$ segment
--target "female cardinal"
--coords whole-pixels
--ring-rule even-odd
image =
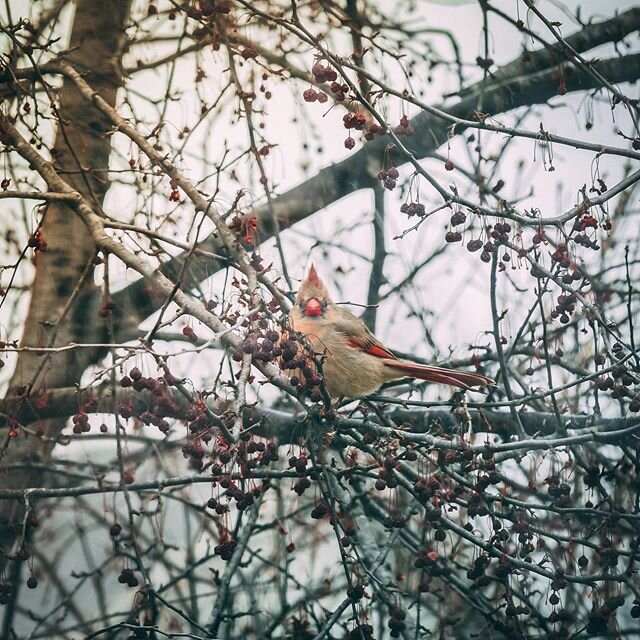
[[[291,309],[289,317],[293,329],[305,335],[322,362],[323,377],[327,391],[334,398],[356,398],[365,396],[378,390],[382,384],[392,380],[408,377],[465,388],[472,386],[494,384],[491,379],[475,373],[451,370],[433,366],[419,364],[399,359],[377,339],[360,319],[348,311],[337,306],[331,299],[325,286],[312,265],[297,295],[295,306]]]

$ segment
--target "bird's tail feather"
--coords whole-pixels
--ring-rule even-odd
[[[395,360],[386,360],[385,364],[407,376],[431,382],[464,388],[466,389],[475,386],[485,386],[495,384],[493,380],[485,376],[476,373],[447,369],[434,366]]]

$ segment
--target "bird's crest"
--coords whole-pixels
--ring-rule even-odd
[[[327,289],[323,282],[318,275],[314,265],[311,264],[309,271],[299,290],[297,298],[298,302],[312,298],[316,298],[321,301],[331,302],[331,300]]]
[[[322,285],[323,284],[319,277],[315,268],[313,262],[310,266],[308,274],[306,279],[309,283],[318,284]]]

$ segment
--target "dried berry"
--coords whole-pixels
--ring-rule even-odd
[[[445,236],[445,241],[449,243],[453,243],[462,241],[462,234],[459,232],[448,231]]]
[[[314,102],[318,99],[318,94],[313,88],[309,88],[303,92],[303,97],[304,101],[309,103]]]

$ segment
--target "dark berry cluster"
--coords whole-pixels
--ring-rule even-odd
[[[151,402],[149,408],[139,414],[139,419],[146,425],[153,424],[163,433],[168,433],[170,426],[165,417],[176,417],[179,412],[179,407],[169,391],[169,386],[174,386],[179,382],[176,378],[167,373],[163,376],[156,378],[144,377],[138,368],[134,366],[129,373],[120,379],[120,386],[124,388],[131,388],[137,392],[150,392]],[[119,408],[119,413],[123,418],[128,419],[134,415],[134,410],[131,403],[123,403]]]
[[[225,488],[225,496],[231,501],[232,499],[235,503],[238,511],[244,511],[255,502],[255,498],[260,495],[262,490],[259,486],[247,491],[242,491],[235,482],[228,478],[223,478],[220,482],[221,487]]]
[[[612,367],[610,376],[602,376],[595,380],[595,384],[598,389],[602,391],[610,391],[612,399],[623,400],[625,397],[630,399],[628,407],[629,411],[636,413],[640,411],[640,391],[637,386],[632,391],[631,387],[637,384],[636,374],[633,374],[624,363],[619,363]],[[617,343],[613,346],[614,356],[619,357],[620,349],[615,350]]]
[[[561,279],[564,284],[571,284],[575,281],[581,281],[584,277],[581,271],[574,265],[573,271],[567,271],[563,274]]]
[[[511,531],[516,534],[520,548],[517,555],[525,561],[529,563],[532,561],[531,556],[535,549],[536,548],[533,542],[533,534],[528,523],[523,518],[518,518],[511,528]]]
[[[226,14],[230,12],[232,4],[229,0],[199,0],[199,2],[186,5],[183,9],[189,17],[199,20],[208,19],[211,21],[216,14]],[[157,15],[159,9],[151,3],[148,8],[148,15]],[[193,32],[194,37],[204,37],[210,32],[206,29],[201,29],[205,33],[201,36],[199,33],[200,29]]]
[[[474,490],[468,498],[467,513],[469,517],[481,516],[485,516],[489,514],[489,510],[483,497],[479,492],[475,491]]]
[[[430,549],[424,549],[419,552],[414,562],[414,567],[423,571],[432,577],[437,577],[450,574],[450,569],[442,561],[440,554],[436,550]]]
[[[598,555],[599,564],[604,570],[611,569],[617,566],[619,559],[619,554],[609,539],[605,539],[600,546],[595,549]]]
[[[202,401],[195,401],[197,402],[186,410],[185,417],[188,424],[188,430],[190,434],[197,436],[200,441],[207,443],[211,440],[211,432],[214,426],[213,417],[207,410]]]
[[[301,495],[311,486],[311,482],[307,475],[308,470],[307,467],[308,459],[304,453],[299,456],[291,455],[288,460],[289,468],[293,468],[300,477],[300,479],[295,482],[292,489],[299,495]]]
[[[481,554],[475,559],[471,568],[467,570],[467,579],[479,582],[478,586],[486,586],[491,580],[484,574],[490,563],[490,557],[484,554]]]
[[[462,240],[462,234],[461,232],[449,230],[445,235],[445,241],[448,243],[452,243],[461,242]]]
[[[377,135],[385,135],[388,131],[386,127],[378,124],[371,119],[367,124],[364,135],[365,140],[369,141],[373,139]]]
[[[242,464],[247,470],[252,469],[258,466],[267,466],[273,462],[277,462],[279,459],[277,444],[273,442],[267,442],[252,440],[249,432],[241,434],[241,440],[245,437],[249,436],[249,441],[246,442],[246,446],[241,446],[240,457]],[[253,458],[248,456],[254,455]]]
[[[471,252],[475,252],[483,248],[483,241],[480,238],[469,240],[466,246],[468,251]]]
[[[375,490],[382,491],[388,488],[395,489],[398,485],[398,480],[394,470],[399,466],[398,461],[392,456],[386,456],[383,462],[383,467],[378,471],[378,475],[375,484]]]
[[[547,242],[545,229],[541,226],[532,237],[532,242],[534,246],[537,246],[544,242],[545,243]]]
[[[213,486],[219,485],[224,490],[221,496],[217,499],[212,497],[207,501],[206,506],[210,509],[214,510],[217,515],[222,515],[228,513],[230,509],[230,505],[235,502],[236,508],[240,511],[244,511],[254,503],[256,498],[268,489],[269,484],[266,480],[262,485],[257,485],[244,491],[239,486],[229,475],[218,475],[223,472],[219,466],[213,465],[212,470],[216,472],[214,476]],[[220,498],[227,499],[224,501]]]
[[[205,449],[200,441],[195,442],[188,442],[184,445],[183,445],[181,450],[185,459],[188,459],[190,468],[200,472],[204,466]]]
[[[330,511],[330,509],[326,502],[320,500],[314,507],[311,512],[311,517],[318,520],[323,519]]]
[[[283,344],[288,341],[284,341],[278,346],[278,342],[281,336],[275,331],[270,330],[263,333],[254,333],[248,336],[243,342],[241,347],[244,354],[252,354],[254,361],[269,362],[283,355]]]
[[[426,210],[424,204],[417,202],[404,202],[400,208],[400,212],[410,217],[416,215],[419,217],[424,217],[426,214]]]
[[[354,602],[360,601],[365,595],[365,587],[361,584],[355,584],[347,589],[346,593],[348,598]]]
[[[388,619],[387,624],[390,630],[389,634],[393,639],[401,636],[403,631],[405,631],[406,627],[405,618],[406,620],[406,613],[400,606],[396,606],[391,609],[389,621]]]
[[[133,570],[129,568],[123,568],[118,578],[118,583],[125,584],[130,587],[136,587],[139,585],[139,581],[135,574]]]
[[[336,81],[333,81],[330,86],[331,91],[336,102],[343,102],[345,99],[349,91],[349,88],[347,84],[343,83],[342,84]]]
[[[314,77],[315,81],[319,83],[328,82],[336,82],[338,77],[337,73],[334,68],[328,65],[324,66],[320,60],[316,60],[312,67],[311,71]]]
[[[571,490],[571,486],[565,482],[561,482],[559,476],[553,475],[548,477],[545,481],[548,485],[548,494],[556,506],[563,507],[569,506],[571,502],[570,496]]]
[[[587,466],[585,475],[583,481],[586,486],[591,489],[598,487],[600,480],[600,467],[596,464],[592,464]]]
[[[246,46],[241,50],[240,54],[242,58],[246,60],[251,59],[255,59],[258,55],[258,51],[252,46]]]
[[[578,244],[586,248],[594,250],[598,250],[600,247],[595,238],[591,238],[585,233],[577,233],[572,236],[573,241]]]
[[[466,247],[469,252],[475,252],[482,250],[480,256],[481,261],[487,263],[491,261],[491,257],[499,244],[506,244],[509,240],[509,233],[511,230],[509,223],[497,223],[494,225],[487,225],[486,230],[488,237],[486,242],[479,238],[468,241]],[[453,214],[451,220],[452,227],[464,223],[466,219],[466,215],[460,211]],[[449,242],[458,242],[462,240],[462,235],[458,232],[449,231],[445,239]],[[508,261],[510,258],[505,254],[504,260]]]
[[[531,614],[531,610],[528,606],[524,605],[516,605],[510,600],[505,608],[505,615],[509,618],[514,618],[521,615],[527,616]]]
[[[89,415],[83,412],[80,412],[73,415],[72,419],[73,425],[73,434],[79,434],[89,432],[91,428],[89,421]]]
[[[401,529],[405,527],[407,523],[407,520],[397,513],[393,513],[384,518],[382,523],[385,528],[390,530],[395,529]]]
[[[414,493],[419,502],[424,505],[430,500],[441,487],[439,476],[436,473],[427,478],[418,478],[414,483],[413,487]]]
[[[326,93],[322,91],[317,91],[313,88],[309,88],[304,91],[302,95],[305,102],[309,103],[316,102],[323,103],[327,103],[328,97]]]
[[[592,636],[597,636],[603,634],[608,635],[610,628],[610,622],[611,618],[615,618],[615,613],[618,608],[624,605],[625,600],[623,596],[613,596],[606,599],[601,606],[594,606],[589,615],[589,619],[585,631]]]
[[[442,449],[438,450],[438,464],[441,466],[446,466],[452,464],[471,460],[473,457],[472,451],[467,448],[458,448],[456,449]]]
[[[397,186],[397,181],[399,177],[399,172],[397,168],[393,166],[388,167],[380,169],[377,174],[377,178],[381,182],[385,189],[392,190]]]
[[[374,640],[373,630],[373,626],[371,624],[363,623],[358,625],[350,631],[348,636],[348,640]]]
[[[551,317],[554,319],[559,318],[561,323],[566,324],[570,321],[570,317],[574,312],[576,307],[577,297],[575,293],[564,293],[557,297],[557,305],[551,312]]]
[[[367,117],[365,113],[361,112],[357,112],[353,113],[349,112],[343,116],[343,124],[346,129],[353,129],[359,131],[364,130],[367,123]]]
[[[458,210],[453,213],[450,219],[451,226],[457,226],[465,223],[467,215],[462,211]]]
[[[306,395],[314,402],[322,401],[322,395],[320,387],[322,381],[315,362],[313,349],[307,341],[297,335],[292,333],[281,341],[280,346],[282,354],[280,361],[280,369],[291,372],[290,384]]]
[[[490,237],[498,244],[507,244],[509,241],[509,235],[512,229],[511,225],[507,222],[502,223],[498,222],[492,227],[488,227]]]
[[[233,540],[227,540],[220,543],[214,547],[214,554],[219,555],[222,560],[227,561],[231,560],[234,551],[237,545],[237,541]]]
[[[559,243],[554,251],[551,255],[551,259],[564,269],[570,268],[571,263],[571,258],[568,249],[567,245],[564,243]]]

